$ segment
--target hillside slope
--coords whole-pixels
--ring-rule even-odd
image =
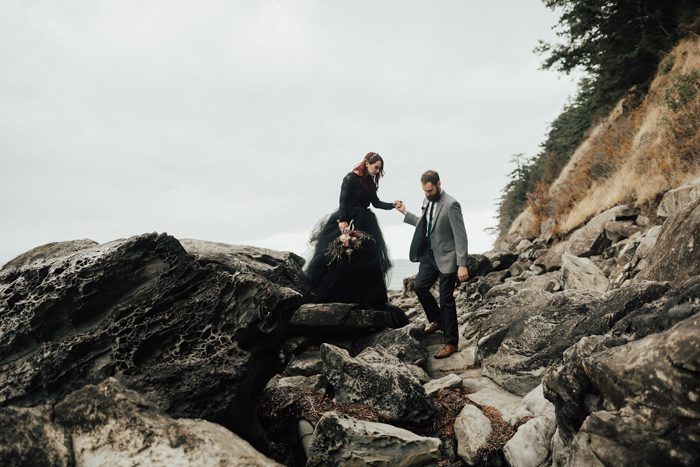
[[[565,236],[597,214],[613,206],[623,203],[640,207],[653,203],[660,194],[700,175],[700,40],[697,36],[681,41],[661,63],[648,92],[641,96],[633,90],[620,100],[607,118],[592,129],[588,136],[575,152],[556,180],[548,188],[542,187],[530,195],[527,207],[513,222],[508,233],[509,238],[522,237],[533,238],[539,236],[541,226],[546,223],[554,235]]]

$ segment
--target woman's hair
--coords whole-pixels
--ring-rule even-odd
[[[384,176],[384,160],[378,153],[370,152],[365,155],[363,159],[353,170],[356,174],[360,176],[364,181],[365,177],[370,179],[374,182],[375,188],[378,188],[380,178]],[[367,171],[366,163],[373,164],[377,162],[377,161],[381,161],[381,168],[374,177],[370,177]]]

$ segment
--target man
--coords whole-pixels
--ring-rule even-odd
[[[420,262],[419,269],[414,289],[430,323],[424,330],[428,335],[442,329],[445,344],[433,357],[439,359],[448,357],[458,351],[458,329],[455,300],[453,294],[458,279],[461,283],[468,279],[467,256],[467,236],[460,205],[457,201],[442,190],[438,172],[429,169],[421,177],[422,188],[426,195],[420,217],[407,211],[403,203],[399,202],[396,209],[405,215],[404,222],[416,226],[410,249],[409,257],[412,262]],[[439,276],[440,306],[429,290]]]

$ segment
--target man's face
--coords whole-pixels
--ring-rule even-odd
[[[432,182],[428,182],[422,185],[422,188],[426,196],[429,201],[436,201],[439,199],[441,192],[441,184],[438,180],[437,184],[433,184]]]

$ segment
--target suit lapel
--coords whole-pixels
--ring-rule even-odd
[[[443,191],[442,195],[439,201],[437,202],[435,207],[435,211],[433,215],[433,225],[435,225],[439,215],[443,206],[446,195],[447,194]]]

